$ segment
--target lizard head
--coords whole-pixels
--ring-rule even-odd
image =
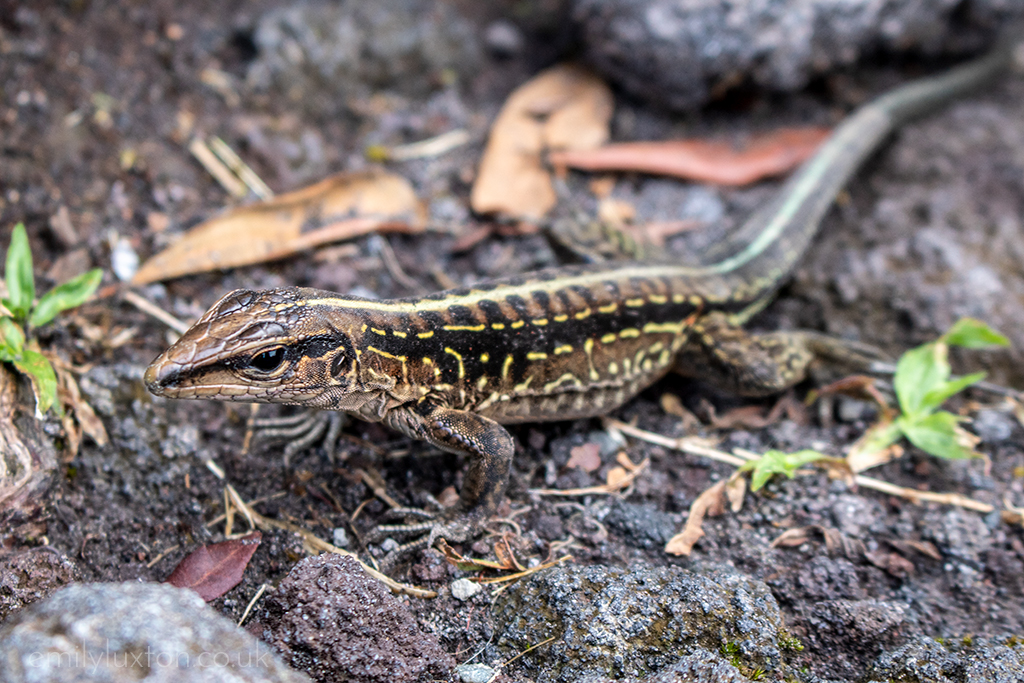
[[[354,392],[358,381],[358,360],[349,334],[333,325],[316,306],[306,306],[302,303],[327,293],[302,288],[285,288],[264,291],[236,290],[224,296],[168,349],[147,368],[144,378],[147,387],[153,394],[175,398],[202,398],[222,400],[303,404],[318,407],[333,407],[326,404]]]

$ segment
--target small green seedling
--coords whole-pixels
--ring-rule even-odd
[[[898,362],[894,377],[894,386],[901,413],[892,423],[892,443],[903,435],[916,447],[934,456],[949,459],[963,459],[979,456],[974,449],[976,438],[961,427],[962,418],[938,408],[949,398],[985,378],[985,372],[980,372],[953,379],[948,359],[950,346],[977,349],[1009,346],[1009,340],[978,320],[966,318],[960,320],[947,332],[935,341],[915,348],[903,354]]]
[[[37,301],[31,252],[24,224],[19,223],[14,229],[6,257],[5,282],[8,296],[0,301],[0,361],[11,363],[31,380],[36,398],[38,414],[49,411],[56,401],[57,385],[56,374],[50,362],[38,349],[38,345],[29,340],[33,330],[50,322],[62,311],[79,306],[95,292],[102,278],[102,269],[93,269],[51,289]]]
[[[792,480],[800,467],[830,457],[813,450],[803,450],[793,453],[787,453],[777,450],[770,450],[758,459],[747,462],[738,468],[738,472],[752,471],[750,489],[756,491],[763,487],[774,474],[784,474]]]
[[[894,376],[894,387],[901,412],[894,415],[890,409],[881,422],[871,427],[853,448],[861,454],[883,451],[904,437],[920,449],[934,456],[949,459],[963,459],[979,456],[974,447],[978,439],[961,426],[962,418],[939,408],[946,400],[985,377],[984,371],[953,379],[948,359],[950,345],[976,349],[1008,346],[1008,340],[980,321],[964,318],[936,340],[905,352],[898,362]],[[774,474],[784,474],[792,479],[799,467],[830,457],[811,449],[789,454],[771,449],[760,458],[746,463],[739,468],[739,472],[752,471],[751,491],[759,490]]]

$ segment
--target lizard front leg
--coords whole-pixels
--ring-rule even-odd
[[[403,552],[425,543],[431,544],[438,538],[459,542],[467,540],[477,533],[481,524],[495,512],[507,486],[514,449],[514,441],[506,429],[495,421],[469,411],[459,410],[428,401],[392,409],[384,418],[385,424],[414,438],[425,441],[444,450],[468,456],[470,461],[457,505],[444,511],[437,520],[423,523],[378,527],[374,536],[380,536],[389,532],[404,534],[421,533],[426,537],[413,545],[401,548]]]

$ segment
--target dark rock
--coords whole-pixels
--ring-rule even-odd
[[[555,634],[557,639],[521,658],[527,675],[539,682],[576,681],[583,677],[637,677],[661,671],[700,649],[713,652],[728,650],[742,666],[769,671],[779,663],[780,654],[777,643],[782,623],[777,604],[764,583],[728,573],[708,578],[678,567],[624,569],[601,566],[557,568],[534,576],[512,587],[498,598],[494,609],[496,645],[507,653],[517,653]]]
[[[833,558],[826,556],[814,556],[795,571],[775,577],[770,582],[776,594],[783,603],[796,604],[806,601],[814,601],[841,598],[857,600],[867,597],[867,591],[862,577],[853,563],[846,558]]]
[[[1001,411],[989,409],[978,410],[978,412],[970,424],[971,429],[986,443],[996,443],[1008,440],[1013,432],[1015,426],[1013,417]]]
[[[59,588],[80,578],[79,569],[75,563],[55,550],[44,547],[6,554],[0,557],[0,623],[7,619],[10,614],[48,596]]]
[[[1011,637],[937,639],[918,637],[899,649],[882,655],[874,664],[865,683],[879,683],[891,681],[917,681],[933,683],[987,682],[998,683],[1024,683],[1024,644],[1019,638]]]
[[[879,503],[875,500],[852,494],[845,494],[837,497],[830,509],[838,531],[845,536],[862,539],[866,538],[872,525],[882,519],[884,513]]]
[[[943,554],[957,559],[974,567],[980,565],[980,555],[992,546],[992,534],[980,516],[967,510],[955,507],[947,509],[938,509],[930,512],[925,516],[922,526],[922,537],[935,543]]]
[[[905,619],[905,610],[901,605],[869,599],[856,601],[850,600],[830,600],[815,604],[806,620],[806,633],[802,640],[809,650],[828,658],[828,668],[834,674],[853,679],[886,647],[893,644]]]
[[[624,535],[626,542],[636,547],[647,549],[662,548],[672,537],[679,526],[677,516],[660,511],[654,505],[637,504],[616,500],[603,522],[611,529]]]
[[[385,681],[397,683],[446,678],[456,662],[442,649],[436,637],[421,630],[411,612],[381,583],[369,577],[354,559],[333,553],[304,559],[297,564],[266,603],[259,616],[260,623],[253,627],[293,665],[321,681],[381,682]]]
[[[207,683],[212,680],[261,683],[309,681],[305,675],[288,669],[268,647],[208,607],[196,593],[164,584],[127,583],[119,584],[77,584],[65,588],[14,616],[0,630],[0,683],[96,682]]]
[[[743,675],[720,655],[697,647],[693,653],[685,656],[672,665],[656,674],[636,680],[640,683],[748,683],[751,679]],[[580,683],[608,683],[614,680],[623,680],[608,678],[587,678]]]
[[[893,0],[834,3],[830,0],[772,0],[755,3],[727,3],[716,0],[575,0],[572,17],[579,25],[588,61],[630,93],[674,109],[696,108],[738,81],[749,80],[759,87],[787,91],[803,88],[813,76],[851,64],[880,50],[897,51],[915,50],[932,54],[948,50],[981,49],[991,42],[989,30],[1012,15],[1021,15],[1021,7],[996,0],[975,0],[967,2],[922,3],[911,0]]]

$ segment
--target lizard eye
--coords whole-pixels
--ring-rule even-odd
[[[268,373],[273,371],[279,367],[284,360],[285,352],[284,347],[276,347],[259,353],[253,356],[249,361],[250,367],[259,371]]]

